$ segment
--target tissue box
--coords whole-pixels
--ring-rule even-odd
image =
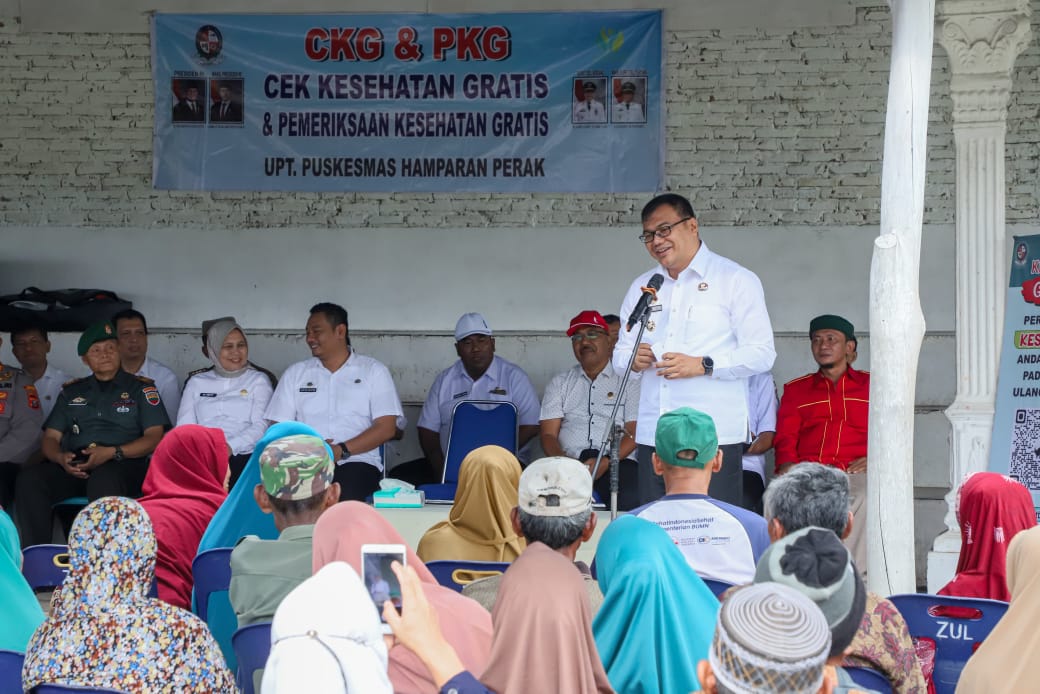
[[[423,508],[425,501],[425,493],[420,490],[400,488],[384,490],[374,492],[373,497],[373,503],[376,508]]]

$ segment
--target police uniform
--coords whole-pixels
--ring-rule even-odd
[[[272,384],[267,375],[254,368],[247,368],[243,373],[231,378],[222,376],[210,367],[195,371],[190,374],[183,391],[177,416],[177,425],[194,424],[221,429],[232,452],[230,463],[233,484],[237,479],[253,451],[254,447],[268,427],[264,413],[273,393]]]
[[[0,364],[0,506],[9,506],[13,497],[16,477],[22,465],[33,452],[39,448],[43,416],[41,403],[31,377],[22,370]]]
[[[119,370],[111,381],[100,381],[93,375],[66,383],[43,427],[62,432],[62,450],[76,452],[91,446],[121,446],[139,439],[147,429],[157,425],[169,430],[170,422],[154,381]],[[86,480],[71,476],[57,463],[46,461],[25,469],[17,481],[16,509],[24,546],[49,542],[51,537],[51,506],[65,498],[83,495],[92,500],[105,496],[138,496],[147,470],[147,458],[126,458],[122,460],[112,459],[90,471]]]

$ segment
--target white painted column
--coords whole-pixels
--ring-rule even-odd
[[[945,412],[951,423],[951,489],[947,497],[946,531],[937,538],[928,558],[928,591],[934,593],[953,577],[960,548],[960,534],[956,519],[956,488],[967,473],[987,469],[989,456],[1007,281],[1005,238],[1005,142],[1007,105],[1012,85],[1011,72],[1015,59],[1031,38],[1029,0],[942,0],[938,6],[937,37],[950,59],[956,158],[956,398]]]

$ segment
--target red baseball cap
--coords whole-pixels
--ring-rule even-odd
[[[603,317],[597,311],[589,310],[585,310],[580,313],[571,320],[566,334],[569,338],[582,327],[596,327],[600,328],[606,332],[609,332],[609,327]]]

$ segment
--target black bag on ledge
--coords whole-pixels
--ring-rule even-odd
[[[98,289],[63,289],[46,291],[33,287],[28,287],[18,294],[0,296],[0,331],[7,332],[25,325],[37,325],[48,331],[61,332],[78,332],[95,323],[110,319],[115,313],[132,307],[132,302],[122,300],[113,291]]]

